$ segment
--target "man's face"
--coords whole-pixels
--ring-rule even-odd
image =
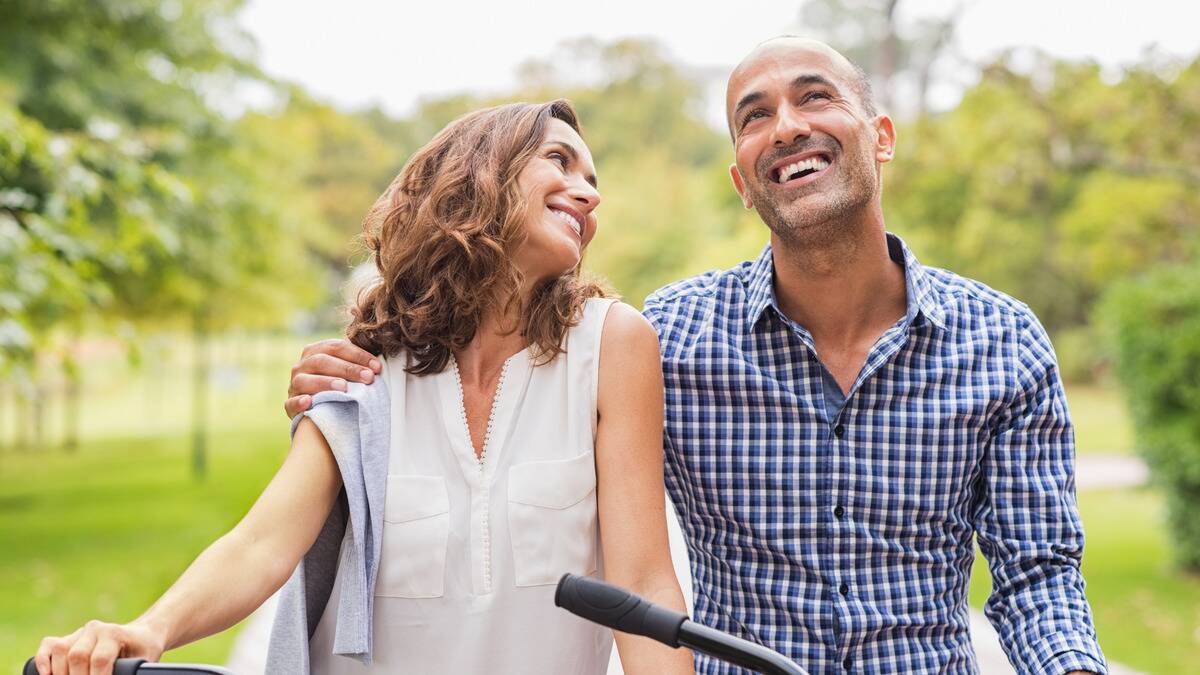
[[[793,239],[815,225],[834,223],[879,198],[879,163],[890,160],[894,138],[890,120],[883,115],[868,119],[854,87],[856,74],[851,65],[837,53],[817,43],[782,38],[765,44],[749,56],[730,77],[727,93],[727,111],[735,146],[735,163],[730,168],[734,183],[747,208],[754,207],[776,236]]]

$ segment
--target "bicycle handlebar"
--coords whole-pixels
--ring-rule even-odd
[[[808,675],[805,671],[782,655],[761,645],[729,635],[692,621],[683,613],[657,606],[634,593],[589,577],[566,574],[559,581],[555,595],[555,604],[586,620],[623,632],[648,637],[674,648],[682,646],[711,655],[719,659],[769,675]]]
[[[235,675],[230,671],[221,667],[205,665],[189,664],[155,663],[138,658],[121,658],[116,660],[113,669],[113,675]],[[39,675],[33,659],[31,657],[25,664],[22,675]]]

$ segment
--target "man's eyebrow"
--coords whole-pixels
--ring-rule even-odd
[[[823,85],[837,92],[838,90],[832,81],[820,74],[804,74],[795,78],[790,84],[791,89],[800,89],[815,84]],[[765,92],[761,91],[756,91],[748,94],[739,99],[734,110],[733,117],[737,118],[742,109],[757,102],[766,96]]]
[[[548,141],[543,145],[553,145],[558,146],[564,150],[570,157],[573,162],[579,161],[579,152],[571,145],[564,141],[554,140]],[[592,187],[597,188],[598,184],[597,177],[593,174],[588,174],[585,179]]]
[[[765,92],[760,91],[756,91],[748,94],[739,99],[734,110],[733,117],[737,118],[742,109],[760,100],[765,97]]]
[[[805,74],[797,77],[790,84],[791,88],[796,89],[803,88],[815,84],[823,85],[837,92],[838,90],[835,84],[827,78],[819,74]]]

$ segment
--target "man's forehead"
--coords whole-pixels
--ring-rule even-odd
[[[730,76],[727,86],[727,108],[730,112],[735,101],[756,85],[763,85],[768,78],[783,75],[790,81],[795,75],[804,74],[822,75],[838,84],[847,82],[852,67],[847,59],[835,50],[821,42],[798,38],[778,38],[759,45],[739,63]]]

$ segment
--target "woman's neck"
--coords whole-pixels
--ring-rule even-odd
[[[526,347],[526,341],[520,330],[520,319],[519,310],[513,309],[506,313],[494,312],[484,316],[474,337],[468,345],[454,354],[463,386],[488,385],[497,377],[505,362],[512,356]]]

